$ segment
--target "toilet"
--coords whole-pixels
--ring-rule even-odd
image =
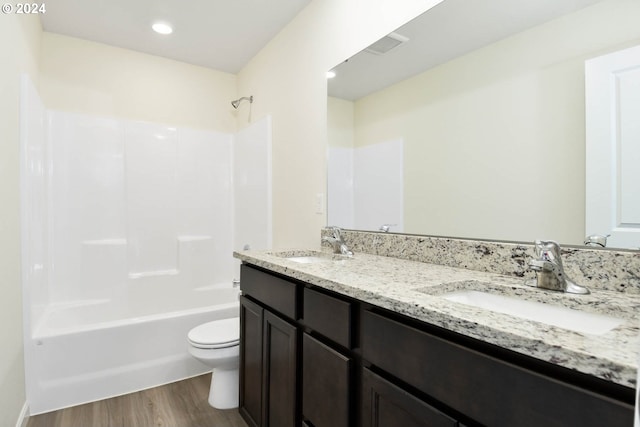
[[[208,401],[211,406],[218,409],[229,409],[238,407],[239,385],[239,317],[218,320],[202,324],[190,330],[188,334],[189,352],[192,356],[211,368],[213,372]]]

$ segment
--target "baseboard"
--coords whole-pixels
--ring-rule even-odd
[[[16,422],[16,427],[27,427],[28,422],[29,418],[29,408],[27,402],[25,402],[20,413],[18,418]]]

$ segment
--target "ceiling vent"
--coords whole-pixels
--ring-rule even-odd
[[[373,54],[380,55],[384,54],[406,42],[410,39],[406,37],[394,32],[393,32],[375,42],[364,50]]]

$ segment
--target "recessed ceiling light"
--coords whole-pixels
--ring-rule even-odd
[[[164,22],[157,22],[152,25],[152,29],[156,32],[160,34],[167,35],[172,33],[173,32],[173,28],[168,24]]]
[[[327,79],[331,79],[335,77],[336,76],[336,72],[331,70],[326,73],[326,77]]]

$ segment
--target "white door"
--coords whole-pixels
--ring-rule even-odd
[[[607,246],[623,248],[640,248],[640,45],[589,60],[585,62],[586,116],[586,235],[596,234],[610,235]]]

